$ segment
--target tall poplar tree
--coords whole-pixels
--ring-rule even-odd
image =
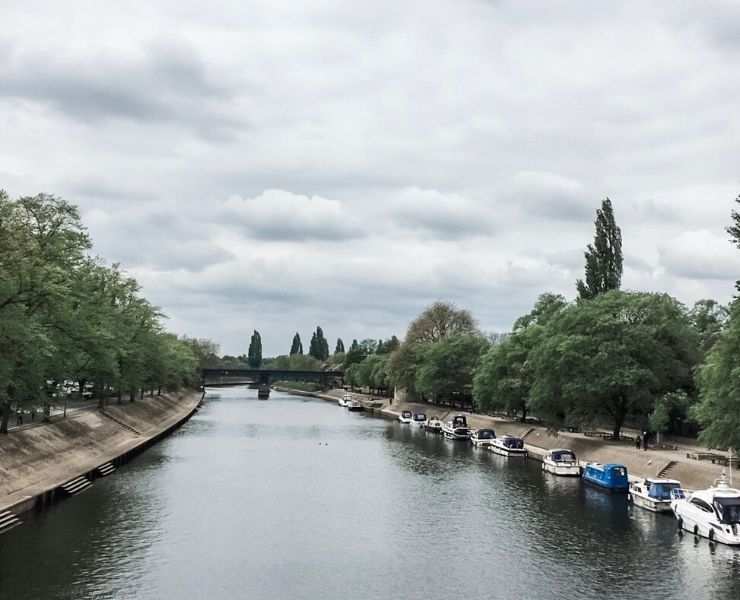
[[[338,337],[335,349],[334,354],[344,353],[345,349],[343,341],[340,337],[339,339]]]
[[[303,348],[299,333],[296,332],[293,339],[291,348],[290,355],[299,354],[303,355]]]
[[[580,299],[592,299],[600,294],[620,287],[623,268],[622,245],[621,230],[616,224],[610,199],[606,198],[602,203],[601,209],[597,209],[597,217],[595,223],[596,230],[593,245],[589,244],[585,253],[585,280],[577,280],[576,285]]]
[[[318,325],[316,331],[313,333],[309,349],[309,355],[321,361],[325,361],[329,356],[329,349],[328,342],[324,336],[322,328]]]
[[[726,230],[730,235],[731,237],[730,241],[740,249],[740,214],[737,210],[733,210],[731,214],[733,225],[727,227]],[[740,291],[740,280],[736,280],[736,290]],[[736,203],[740,204],[740,196],[739,194],[735,201]]]
[[[261,337],[258,331],[255,329],[250,342],[248,353],[248,363],[251,368],[259,368],[262,362],[262,348]]]

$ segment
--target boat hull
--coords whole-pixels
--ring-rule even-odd
[[[628,492],[628,486],[603,481],[592,477],[584,473],[582,477],[583,481],[590,484],[594,485],[602,489],[610,491],[619,492]]]
[[[553,461],[549,461],[545,459],[542,465],[542,469],[547,472],[560,476],[565,476],[576,477],[580,476],[581,472],[579,465],[575,464],[559,464]]]
[[[489,445],[489,450],[499,455],[509,457],[516,457],[527,458],[527,449],[509,448],[500,446],[495,444]]]
[[[689,503],[685,500],[675,500],[671,502],[671,508],[678,521],[680,529],[687,531],[695,535],[709,539],[710,541],[722,543],[731,546],[740,546],[740,525],[731,526],[705,521],[701,522],[693,517],[690,510],[686,510],[684,506]],[[729,527],[731,531],[725,531]]]
[[[461,428],[449,429],[444,426],[442,430],[446,439],[449,439],[457,441],[464,440],[469,440],[470,433],[468,429]]]
[[[648,498],[631,490],[628,494],[628,500],[632,501],[634,505],[653,512],[671,512],[670,500],[659,500]]]

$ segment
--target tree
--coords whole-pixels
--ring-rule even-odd
[[[299,354],[303,354],[303,348],[299,333],[297,331],[293,338],[292,345],[290,351],[290,355]]]
[[[480,359],[489,347],[488,341],[481,336],[449,335],[436,342],[425,344],[419,348],[419,366],[416,372],[415,390],[434,401],[459,399],[463,403],[469,402],[472,397],[473,377]]]
[[[405,340],[391,354],[388,370],[392,384],[403,389],[410,393],[414,393],[417,380],[416,375],[416,369],[419,364],[419,356],[416,351],[426,344],[440,341],[448,336],[458,336],[481,337],[475,320],[469,311],[458,309],[450,302],[437,301],[423,311],[409,326]],[[395,345],[392,341],[399,342],[394,336],[391,340],[391,345]]]
[[[262,362],[262,346],[261,337],[258,331],[255,329],[251,338],[248,353],[248,365],[253,369],[259,368]]]
[[[704,354],[713,346],[717,339],[728,318],[729,314],[728,309],[712,299],[703,299],[696,302],[689,313],[692,324],[697,332],[699,337],[700,345],[700,351]]]
[[[689,397],[683,389],[678,391],[666,393],[655,402],[653,410],[648,417],[648,422],[651,430],[659,433],[672,432],[678,434],[682,432],[683,426],[688,414],[690,403]]]
[[[600,295],[588,302],[579,302],[562,310],[547,323],[541,340],[529,355],[534,371],[534,377],[530,395],[531,409],[553,426],[570,425],[590,425],[610,420],[614,439],[618,439],[623,424],[628,415],[643,416],[651,413],[655,399],[667,392],[692,389],[692,368],[696,362],[697,338],[682,304],[665,294],[629,293],[613,290]]]
[[[522,422],[526,420],[529,403],[529,397],[534,377],[530,354],[543,339],[545,325],[568,305],[564,297],[546,293],[541,295],[530,313],[521,317],[515,322],[513,333],[492,346],[483,358],[474,378],[474,399],[477,407],[484,409],[504,410],[508,412],[521,412]]]
[[[334,354],[336,354],[345,353],[345,349],[344,344],[341,338],[338,338],[336,344]]]
[[[708,352],[704,363],[698,368],[699,404],[693,408],[692,415],[701,428],[699,438],[701,442],[712,448],[740,448],[740,302],[736,300],[731,308],[729,323],[715,344]]]
[[[740,249],[740,213],[736,210],[732,210],[731,216],[733,223],[732,225],[727,227],[726,230],[730,235],[730,241]],[[740,279],[736,283],[736,289],[740,292]],[[739,194],[735,201],[736,203],[740,204],[740,196]]]
[[[596,230],[593,245],[589,244],[585,253],[585,282],[579,279],[576,284],[580,299],[591,299],[600,294],[620,287],[623,266],[621,229],[616,225],[610,199],[606,198],[602,203],[601,209],[597,209],[597,217],[595,223]]]
[[[309,351],[309,355],[312,356],[318,360],[324,362],[329,356],[329,349],[328,342],[325,338],[321,327],[319,325],[312,336]]]

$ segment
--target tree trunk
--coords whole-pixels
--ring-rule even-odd
[[[624,415],[616,415],[614,418],[612,437],[613,440],[618,441],[620,440],[621,429],[624,421]]]
[[[526,422],[527,416],[527,412],[528,412],[526,407],[525,406],[522,410],[522,421],[523,423]]]
[[[159,385],[157,389],[157,396],[161,396],[161,387],[163,386]]]
[[[117,404],[122,404],[122,391],[119,389],[117,392]]]
[[[141,388],[140,393],[140,399],[143,399],[145,391],[144,388]]]
[[[2,404],[2,416],[0,420],[0,434],[8,434],[8,424],[10,413],[10,402],[6,402]]]
[[[136,390],[133,390],[133,389],[129,391],[129,400],[130,402],[134,402],[135,400]]]

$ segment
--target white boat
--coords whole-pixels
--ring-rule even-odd
[[[442,430],[446,439],[463,440],[469,439],[470,434],[465,415],[456,415],[443,426]]]
[[[345,394],[339,399],[338,404],[341,407],[348,407],[352,400],[352,395],[350,394]]]
[[[425,430],[434,433],[438,433],[442,432],[443,427],[443,423],[439,418],[435,416],[431,416],[423,427]]]
[[[427,421],[427,417],[425,413],[414,413],[412,419],[414,424],[418,425],[418,426],[423,428],[425,425]]]
[[[565,476],[580,476],[581,472],[578,461],[574,452],[569,449],[559,448],[548,451],[543,459],[542,470],[558,475]]]
[[[400,414],[398,418],[401,423],[403,423],[408,424],[412,422],[413,418],[413,414],[411,411],[405,410],[400,413]]]
[[[470,435],[470,439],[472,443],[475,447],[483,447],[490,446],[493,441],[496,437],[495,432],[493,429],[482,428],[474,431]]]
[[[503,456],[512,457],[516,456],[525,457],[527,456],[527,452],[524,446],[523,440],[517,437],[508,435],[504,435],[493,440],[489,447],[490,450]]]
[[[679,481],[670,479],[660,478],[647,478],[642,481],[631,481],[629,485],[628,498],[637,506],[656,512],[664,512],[671,511],[671,491],[675,489],[680,489],[681,485]]]
[[[361,403],[357,400],[351,399],[347,405],[348,410],[351,411],[362,411],[363,407]]]
[[[721,477],[715,481],[713,486],[707,489],[689,492],[679,489],[671,490],[671,508],[678,521],[679,528],[707,538],[711,541],[715,541],[729,545],[740,546],[740,490],[730,487],[724,472]]]

